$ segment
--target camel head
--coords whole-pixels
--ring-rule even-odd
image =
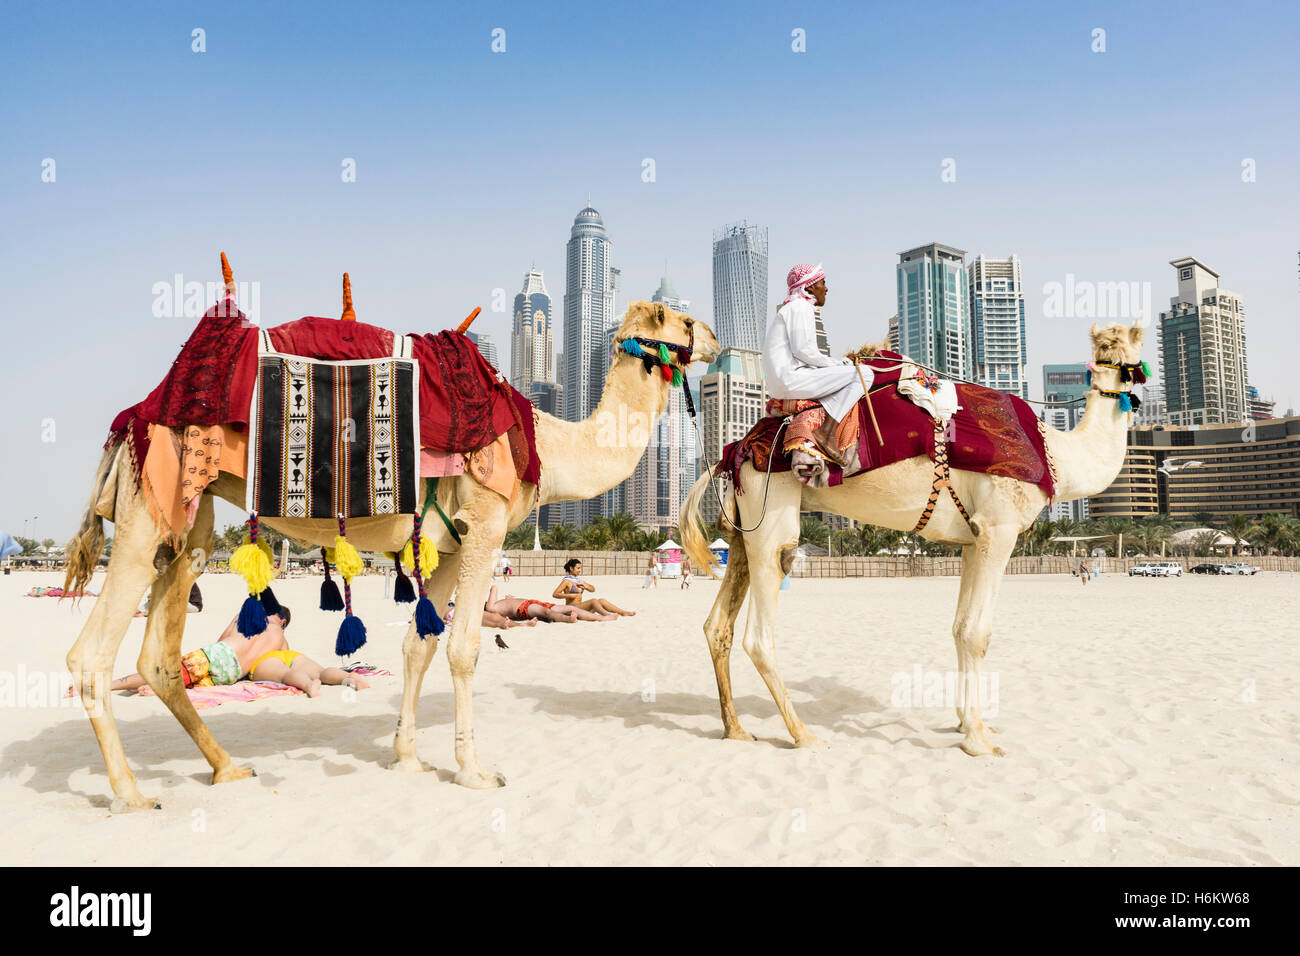
[[[1129,390],[1130,386],[1143,384],[1146,380],[1147,363],[1142,361],[1141,352],[1144,331],[1141,325],[1126,326],[1119,323],[1113,323],[1103,327],[1093,324],[1090,330],[1092,345],[1092,361],[1089,366],[1093,371],[1093,380],[1101,388],[1111,390]]]
[[[720,354],[721,348],[711,328],[706,324],[661,303],[638,301],[630,303],[625,317],[615,337],[616,348],[630,338],[665,343],[672,353],[674,346],[692,348],[687,361],[679,351],[672,355],[675,364],[684,369],[693,362],[711,362]]]

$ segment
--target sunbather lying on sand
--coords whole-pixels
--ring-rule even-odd
[[[224,685],[234,684],[248,673],[260,657],[270,652],[282,650],[288,647],[284,634],[291,617],[289,608],[282,606],[279,615],[268,615],[266,629],[260,634],[247,639],[237,631],[237,617],[232,619],[217,641],[207,646],[184,655],[181,661],[181,674],[185,687]],[[111,690],[135,690],[147,683],[143,676],[137,673],[113,681]]]
[[[560,605],[508,595],[499,596],[496,587],[492,585],[487,601],[484,606],[484,613],[493,613],[513,621],[526,621],[532,619],[569,623],[580,621],[610,621],[618,619],[618,615],[587,611],[577,606]]]

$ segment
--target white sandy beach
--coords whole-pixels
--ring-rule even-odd
[[[643,592],[640,577],[593,578],[598,593],[641,613],[623,621],[510,630],[501,652],[486,629],[475,687],[476,736],[484,765],[506,774],[506,789],[478,793],[454,786],[451,689],[444,643],[430,668],[420,709],[419,752],[437,771],[413,776],[386,771],[401,688],[401,641],[409,611],[383,599],[381,577],[358,578],[354,602],[371,635],[360,657],[395,672],[349,701],[343,689],[328,686],[318,700],[297,696],[228,704],[200,713],[238,762],[254,766],[257,778],[211,787],[207,763],[157,698],[116,694],[112,705],[143,793],[162,799],[162,810],[113,816],[106,770],[81,706],[53,706],[25,686],[4,702],[0,754],[0,815],[7,823],[0,864],[786,864],[1297,865],[1300,861],[1300,703],[1296,698],[1300,579],[1269,573],[1250,578],[1147,579],[1104,576],[1085,587],[1069,576],[1007,576],[989,654],[990,694],[984,710],[1008,756],[972,758],[959,751],[952,706],[906,699],[956,669],[950,626],[958,579],[797,579],[780,598],[778,653],[794,701],[809,728],[832,744],[826,751],[797,751],[737,637],[733,668],[738,711],[757,743],[722,741],[713,673],[700,627],[718,586],[701,578],[685,593],[672,580]],[[0,578],[0,676],[57,673],[94,600],[79,605],[20,596],[33,585],[62,585],[59,574],[17,573]],[[330,663],[339,616],[316,610],[319,577],[276,582],[277,595],[296,612],[288,637],[295,648]],[[203,577],[205,611],[188,617],[185,650],[213,640],[238,607],[242,582],[234,576]],[[114,674],[133,672],[145,624],[136,620],[123,643]],[[515,578],[510,592],[546,599],[555,581]]]

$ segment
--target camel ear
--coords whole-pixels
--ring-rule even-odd
[[[665,306],[661,303],[657,303],[654,312],[655,321],[660,326],[665,325],[666,319]]]
[[[1144,329],[1142,325],[1135,324],[1128,329],[1128,337],[1130,344],[1136,347],[1141,345],[1144,337]]]
[[[1090,339],[1095,343],[1102,328],[1097,324],[1093,323],[1089,330]]]

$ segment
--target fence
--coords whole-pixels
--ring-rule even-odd
[[[962,558],[954,556],[904,556],[811,556],[796,560],[791,575],[798,578],[901,577],[955,576],[961,574]],[[644,574],[649,556],[648,552],[573,551],[545,551],[518,550],[505,552],[516,575],[555,577],[564,575],[563,565],[570,557],[583,561],[583,576]],[[1092,569],[1102,561],[1105,573],[1126,573],[1133,565],[1153,561],[1169,561],[1181,564],[1185,571],[1196,565],[1206,563],[1230,563],[1238,559],[1193,557],[1102,559],[1058,555],[1026,556],[1011,557],[1005,571],[1009,574],[1067,574],[1084,559]],[[1264,572],[1300,570],[1300,557],[1257,556],[1239,559]]]

